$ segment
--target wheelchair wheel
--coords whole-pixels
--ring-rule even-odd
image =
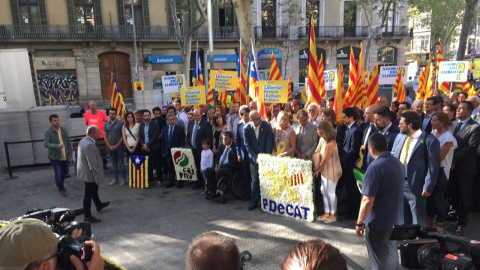
[[[231,187],[232,195],[237,199],[242,199],[248,196],[247,191],[245,187],[245,183],[242,170],[238,170],[240,171],[235,172],[231,179]]]

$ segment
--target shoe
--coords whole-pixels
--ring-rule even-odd
[[[170,188],[174,186],[174,184],[173,183],[169,183],[164,187],[166,188]]]
[[[158,188],[162,186],[163,185],[162,182],[158,181],[156,181],[156,187]]]
[[[202,183],[201,183],[197,181],[197,183],[195,183],[194,187],[193,185],[193,189],[197,189],[203,186]]]
[[[109,186],[112,186],[118,183],[119,183],[117,179],[113,179],[109,184]]]
[[[109,201],[105,201],[107,202],[103,202],[100,207],[97,207],[97,212],[99,213],[103,211],[103,209],[107,207],[110,203]]]
[[[88,218],[84,218],[85,223],[86,222],[93,223],[97,223],[101,222],[101,220],[96,218],[93,216],[92,216]]]
[[[177,184],[177,189],[179,189],[183,188],[183,182],[181,182]]]
[[[64,197],[68,194],[66,194],[67,190],[65,188],[61,190],[60,189],[60,194],[63,198]]]
[[[212,199],[211,195],[207,194],[209,195],[206,195],[206,200],[211,200]]]
[[[248,208],[248,211],[253,211],[256,207],[257,209],[257,204],[255,203],[251,203]]]
[[[426,227],[429,228],[434,228],[436,223],[436,219],[435,218],[431,218],[427,217]]]
[[[207,192],[206,191],[205,189],[202,193],[201,191],[201,195],[203,195]]]
[[[444,230],[444,225],[440,223],[436,223],[435,226],[436,231],[439,232],[443,232]]]
[[[66,178],[68,178],[72,176],[70,174],[66,174],[65,177]]]
[[[319,216],[317,216],[316,220],[318,221],[322,221],[326,219],[327,217],[328,219],[329,213],[324,213],[323,215]]]
[[[333,222],[337,221],[336,215],[329,215],[328,217],[323,220],[323,222],[328,224]]]
[[[122,186],[126,185],[126,180],[124,179],[123,178],[120,182],[120,186]]]
[[[455,232],[456,235],[459,236],[463,236],[463,228],[462,226],[458,226]]]

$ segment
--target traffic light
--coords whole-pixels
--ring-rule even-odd
[[[425,60],[428,65],[429,60],[430,56],[429,58],[429,53],[428,53],[426,54],[425,55],[425,59],[427,60]]]

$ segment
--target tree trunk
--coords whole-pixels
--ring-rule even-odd
[[[461,28],[459,43],[457,53],[457,60],[463,60],[465,57],[466,46],[468,39],[469,29],[470,31],[471,20],[474,19],[474,15],[475,5],[477,4],[478,0],[465,0],[465,11],[462,23],[462,30]]]
[[[245,63],[247,63],[250,56],[251,49],[252,45],[252,40],[254,43],[254,35],[252,17],[252,8],[253,0],[232,0],[235,9],[239,30],[240,36],[242,40],[242,49]]]
[[[192,36],[190,35],[186,35],[184,39],[184,45],[182,49],[182,73],[185,75],[186,85],[188,88],[190,85],[190,68],[191,56],[191,52],[192,44],[191,46]]]

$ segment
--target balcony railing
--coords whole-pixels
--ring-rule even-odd
[[[12,25],[0,25],[0,39],[133,39],[133,26],[75,26],[53,25],[35,25],[31,26],[25,25],[20,26]],[[137,39],[174,39],[176,35],[174,27],[164,26],[156,26],[146,27],[140,26],[136,28],[136,35]],[[213,37],[217,39],[239,39],[239,32],[238,27],[213,27]],[[201,27],[193,36],[197,38],[208,39],[208,34],[207,27]],[[181,34],[184,35],[186,29],[182,29]]]
[[[288,26],[276,27],[272,27],[258,26],[254,28],[255,38],[264,39],[284,38],[288,38],[289,36],[289,28]]]
[[[369,27],[367,26],[354,27],[332,26],[315,27],[314,29],[316,38],[338,38],[361,37],[368,37],[369,33]],[[408,27],[404,26],[398,26],[389,28],[379,34],[378,37],[404,37],[411,36],[412,31],[408,31]],[[298,34],[299,38],[306,38],[309,34],[309,27],[298,27]]]

